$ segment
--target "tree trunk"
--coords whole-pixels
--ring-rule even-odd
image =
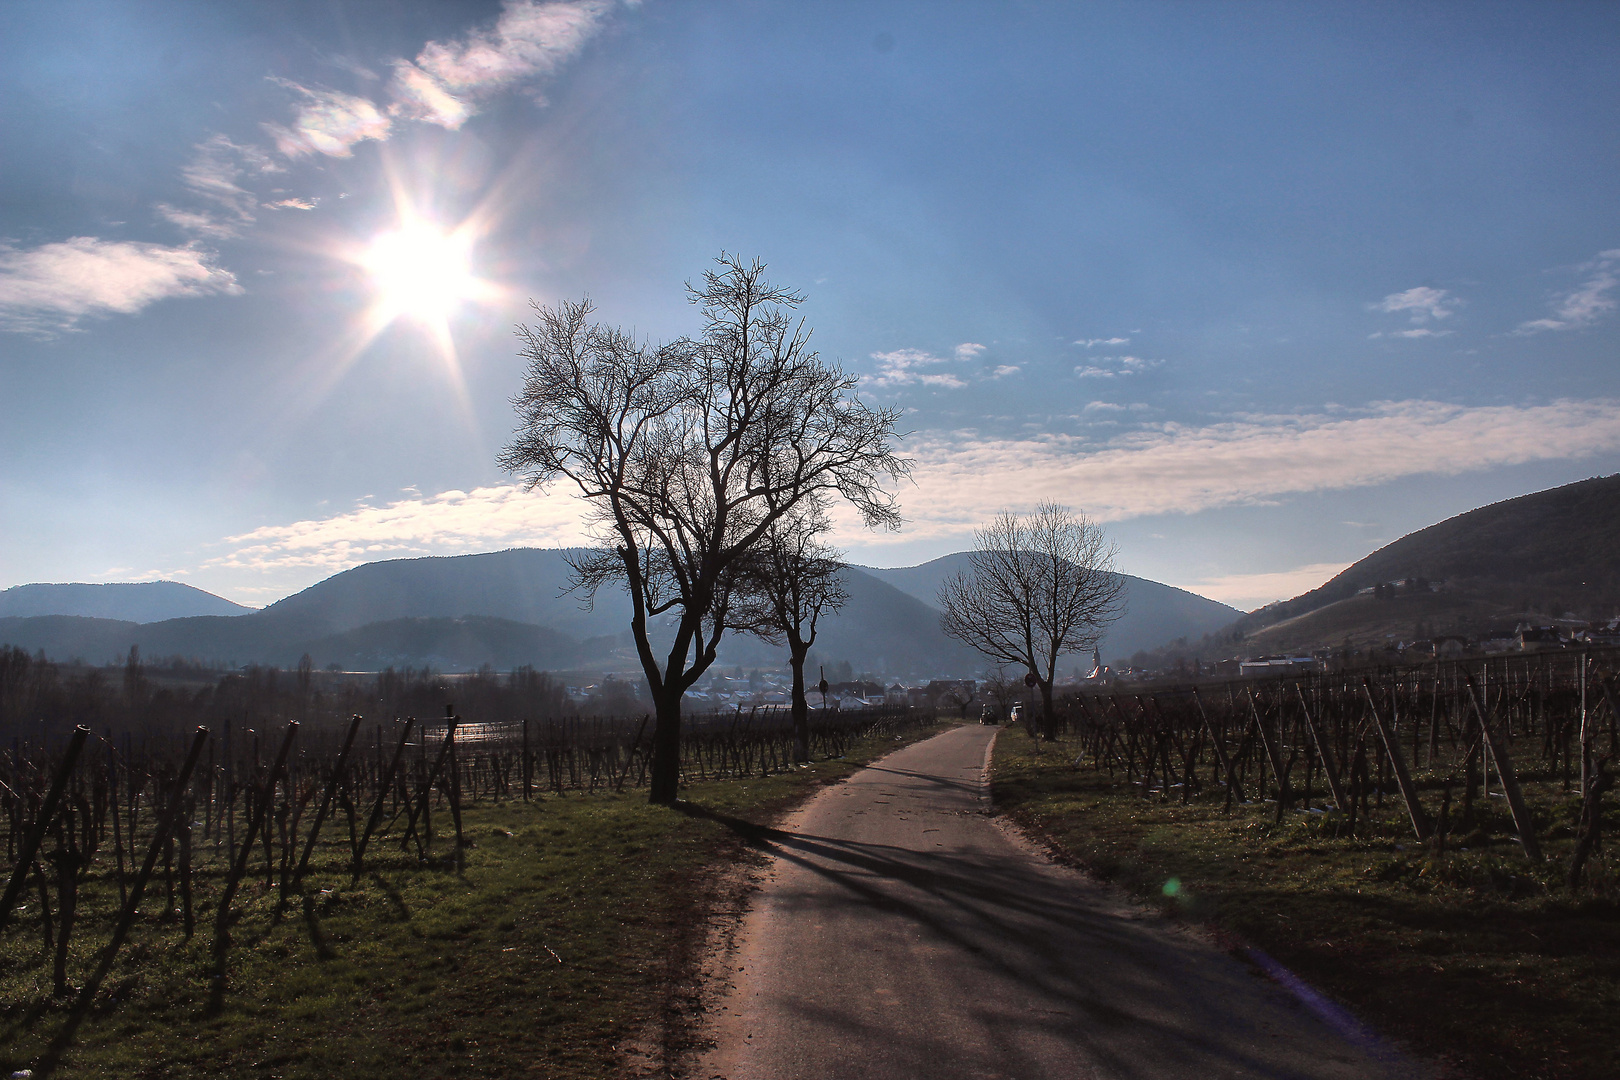
[[[655,721],[652,739],[649,802],[654,804],[671,805],[677,800],[680,768],[681,692],[667,690],[655,695]]]
[[[795,646],[790,651],[790,661],[792,676],[791,714],[795,746],[796,761],[801,763],[809,760],[808,708],[803,668],[809,645]]]
[[[1051,679],[1038,680],[1038,687],[1040,691],[1042,700],[1041,737],[1042,741],[1053,741],[1056,737],[1056,726],[1055,713],[1053,705],[1053,683]]]

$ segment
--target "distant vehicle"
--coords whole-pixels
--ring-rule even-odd
[[[1017,704],[1012,707],[1010,716],[1009,723],[1015,725],[1019,723],[1023,720],[1024,708],[1023,704]]]
[[[989,704],[985,704],[981,710],[980,721],[981,725],[992,726],[998,724],[998,718],[996,713]]]

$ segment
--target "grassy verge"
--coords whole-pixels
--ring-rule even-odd
[[[1195,797],[1187,804],[1142,798],[1141,788],[1073,764],[1076,750],[1061,742],[1043,746],[1010,729],[997,742],[992,787],[998,807],[1069,859],[1174,914],[1211,925],[1271,954],[1389,1034],[1480,1077],[1608,1078],[1620,1075],[1620,909],[1614,865],[1589,865],[1593,883],[1578,896],[1565,891],[1560,879],[1575,803],[1552,784],[1526,783],[1550,861],[1535,868],[1516,849],[1505,807],[1492,798],[1470,834],[1454,836],[1452,850],[1438,854],[1415,843],[1398,798],[1389,799],[1357,838],[1345,837],[1337,814],[1294,813],[1277,825],[1275,803],[1250,804],[1224,812],[1222,795]]]
[[[723,869],[747,852],[738,823],[767,824],[826,784],[836,782],[883,753],[941,728],[864,741],[844,757],[782,775],[692,786],[677,809],[647,806],[644,792],[577,794],[480,806],[465,813],[466,835],[474,842],[462,868],[420,865],[384,842],[377,867],[356,883],[340,870],[338,848],[312,867],[303,896],[278,909],[275,891],[244,887],[227,949],[218,955],[211,921],[186,941],[177,922],[150,921],[138,927],[92,1009],[78,1013],[50,999],[51,962],[41,945],[37,915],[26,911],[0,942],[0,1075],[27,1068],[37,1076],[330,1078],[459,1077],[599,1078],[621,1072],[631,1043],[652,1038],[654,1064],[682,1046],[681,1018],[668,1015],[680,984],[691,977]],[[92,889],[84,896],[71,970],[83,973],[107,935],[113,898]],[[143,907],[161,912],[166,900],[159,884]],[[217,885],[204,882],[197,901],[205,911]]]

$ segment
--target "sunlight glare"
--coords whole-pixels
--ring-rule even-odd
[[[481,287],[471,268],[470,237],[463,232],[444,233],[427,222],[414,222],[375,237],[366,252],[362,263],[372,278],[385,319],[408,317],[430,325],[443,323],[462,301],[477,298]]]

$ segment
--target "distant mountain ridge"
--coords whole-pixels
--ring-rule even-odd
[[[1483,506],[1413,532],[1367,555],[1316,589],[1243,616],[1205,641],[1181,651],[1211,656],[1337,647],[1347,643],[1357,647],[1449,634],[1471,636],[1500,621],[1556,617],[1568,612],[1584,619],[1609,618],[1620,612],[1620,475],[1585,480]],[[1426,586],[1374,592],[1377,585],[1420,579]]]
[[[638,666],[629,638],[630,601],[619,589],[605,588],[589,607],[565,590],[571,576],[567,549],[513,549],[485,554],[381,561],[346,570],[257,612],[232,617],[202,616],[143,623],[61,614],[0,618],[0,641],[62,658],[80,656],[97,663],[122,655],[135,644],[149,657],[179,655],[229,662],[292,665],[307,651],[318,666],[336,664],[352,670],[430,664],[445,670],[465,670],[487,662],[503,668],[525,663],[554,670],[577,668],[632,670]],[[984,667],[981,656],[942,633],[932,589],[915,592],[965,554],[898,571],[851,567],[845,574],[850,599],[841,612],[823,619],[814,651],[828,663],[847,659],[856,670],[912,679],[967,675]],[[1234,609],[1143,579],[1127,578],[1132,606],[1140,609],[1135,630],[1125,619],[1110,632],[1136,635],[1202,633],[1211,622],[1229,622]],[[720,665],[773,666],[782,663],[782,650],[745,635],[729,634],[721,644]]]
[[[23,584],[0,591],[0,618],[66,615],[111,619],[140,623],[150,623],[185,617],[209,615],[244,615],[254,610],[183,583],[167,581],[136,583],[84,584]]]

